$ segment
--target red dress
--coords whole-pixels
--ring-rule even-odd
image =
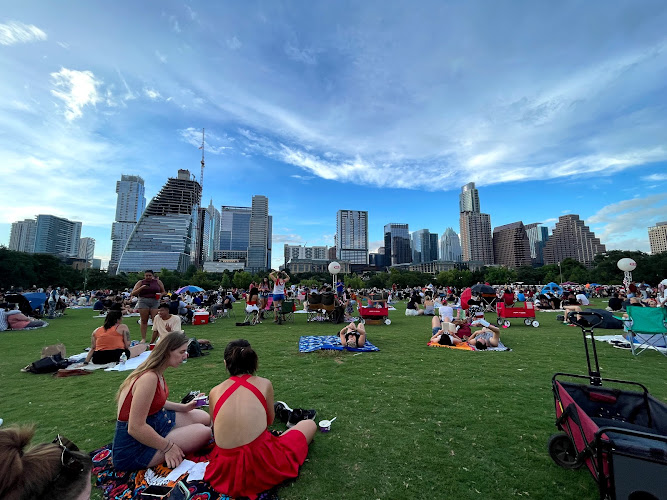
[[[204,478],[216,491],[233,497],[246,496],[253,500],[261,493],[287,480],[298,476],[299,468],[305,460],[308,452],[308,444],[303,432],[293,429],[279,437],[272,435],[267,429],[251,443],[231,449],[223,449],[216,445],[208,457],[209,461]],[[254,393],[264,407],[267,415],[267,426],[269,422],[269,414],[266,400],[262,392],[246,380],[252,375],[230,376],[235,383],[226,390],[217,402],[213,414],[214,421],[222,405],[236,389],[242,386]]]

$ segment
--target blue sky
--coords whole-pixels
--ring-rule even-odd
[[[199,175],[201,128],[207,129],[207,157],[204,184],[204,204],[249,206],[253,194],[267,194],[274,221],[274,267],[281,263],[282,243],[333,244],[337,209],[369,210],[371,250],[380,245],[384,223],[401,222],[441,234],[449,225],[458,232],[458,194],[463,183],[477,182],[483,211],[491,214],[492,227],[516,221],[554,223],[561,214],[578,213],[609,248],[649,251],[647,227],[667,218],[667,1],[572,2],[520,1],[209,2],[195,1],[121,2],[5,2],[0,16],[0,166],[3,175],[0,217],[0,244],[8,244],[11,222],[47,212],[83,222],[82,235],[96,238],[96,257],[110,257],[110,228],[115,214],[115,183],[122,173],[143,176],[149,200],[180,167]]]

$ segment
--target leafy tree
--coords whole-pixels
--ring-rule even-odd
[[[237,271],[234,275],[233,282],[235,287],[242,289],[247,289],[252,281],[252,276],[249,272],[245,271]]]
[[[484,280],[488,282],[493,285],[503,285],[511,283],[515,281],[517,277],[517,273],[515,270],[504,267],[489,267],[485,269]]]
[[[225,272],[222,277],[221,282],[221,286],[224,290],[225,289],[231,288],[232,284],[232,280],[230,277],[229,273]]]

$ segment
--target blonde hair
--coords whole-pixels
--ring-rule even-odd
[[[39,444],[25,451],[34,435],[34,426],[11,426],[0,431],[0,498],[7,500],[19,500],[31,498],[56,498],[64,500],[75,500],[90,481],[90,474],[92,467],[92,460],[87,454],[77,451],[70,441],[63,440],[68,447],[68,451],[76,466],[74,470],[64,467],[61,461],[63,451],[59,444],[51,443]]]
[[[121,392],[131,385],[134,381],[147,372],[162,369],[168,362],[169,357],[171,353],[189,342],[189,338],[182,332],[171,332],[160,339],[146,361],[137,367],[124,381],[121,385],[116,395],[116,400],[119,400]]]

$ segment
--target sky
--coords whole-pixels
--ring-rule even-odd
[[[95,257],[109,261],[116,200],[115,184],[122,174],[143,176],[148,200],[182,167],[200,177],[201,129],[206,128],[206,162],[202,204],[250,206],[253,194],[267,195],[273,222],[273,267],[282,264],[282,244],[333,245],[337,209],[368,210],[370,251],[381,247],[385,223],[408,223],[411,231],[426,228],[441,235],[448,226],[459,232],[458,197],[463,184],[476,182],[483,212],[490,214],[492,227],[519,221],[553,226],[561,214],[578,213],[608,248],[649,251],[647,228],[667,218],[667,2],[644,0],[604,2],[560,1],[350,1],[290,2],[120,1],[103,3],[70,0],[61,2],[2,2],[0,21],[0,244],[8,245],[11,222],[49,213],[83,222],[82,235],[96,239]]]

